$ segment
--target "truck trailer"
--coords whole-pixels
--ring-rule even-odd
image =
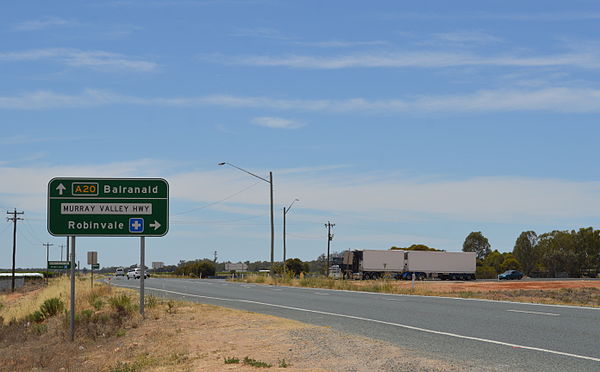
[[[385,276],[393,278],[411,278],[413,273],[417,279],[433,279],[437,278],[443,280],[475,280],[476,254],[471,252],[410,251],[396,250],[355,250],[344,252],[341,270],[344,278],[361,279],[377,279]]]
[[[414,273],[418,279],[432,278],[438,278],[442,280],[475,280],[476,264],[476,253],[472,252],[450,252],[428,251],[405,251],[405,273]]]

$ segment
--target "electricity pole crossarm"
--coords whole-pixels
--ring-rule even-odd
[[[15,290],[15,274],[16,252],[16,238],[17,220],[22,220],[24,219],[16,216],[25,214],[23,211],[19,212],[15,208],[13,212],[7,212],[8,215],[12,215],[12,217],[7,217],[7,221],[12,221],[14,225],[13,228],[13,249],[12,260],[11,291],[14,292]]]

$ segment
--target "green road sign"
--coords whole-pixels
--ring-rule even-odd
[[[168,206],[169,186],[166,180],[157,178],[144,179],[140,178],[129,179],[115,178],[54,178],[48,184],[48,200],[47,225],[49,233],[55,236],[164,236],[168,231],[169,221]]]
[[[70,266],[70,261],[48,261],[47,264],[47,268],[50,269],[70,269],[71,265]]]
[[[98,269],[100,268],[100,264],[98,263],[96,264],[92,264],[91,267],[93,269]]]

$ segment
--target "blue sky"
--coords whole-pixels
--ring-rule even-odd
[[[288,256],[311,260],[326,250],[326,221],[335,222],[333,249],[381,249],[418,243],[457,252],[470,231],[482,231],[496,250],[510,251],[521,230],[547,231],[599,225],[600,179],[596,171],[599,130],[600,5],[592,1],[490,1],[365,2],[357,1],[156,1],[12,2],[0,14],[0,213],[16,208],[26,212],[18,230],[18,267],[42,266],[46,257],[42,243],[52,242],[51,259],[60,257],[58,245],[66,241],[46,232],[46,186],[52,177],[163,177],[171,186],[170,231],[166,237],[147,239],[147,260],[171,263],[218,254],[219,260],[269,260],[269,185],[230,167],[217,167],[218,162],[227,161],[265,177],[273,171],[276,226],[276,259],[281,259],[281,208],[299,198],[288,216]],[[87,250],[97,250],[102,265],[132,265],[139,257],[137,238],[80,238],[78,244],[80,261]],[[11,223],[0,224],[0,267],[10,267]]]

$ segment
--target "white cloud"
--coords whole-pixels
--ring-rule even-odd
[[[436,68],[466,66],[494,66],[527,67],[568,66],[581,68],[600,69],[599,52],[554,54],[556,55],[527,56],[507,54],[488,57],[469,53],[446,52],[440,51],[416,51],[414,52],[392,53],[365,53],[334,56],[292,55],[280,56],[257,56],[221,58],[221,62],[227,63],[258,66],[299,68],[306,69],[332,69],[355,68],[404,68],[408,67],[419,68]]]
[[[304,124],[295,120],[288,119],[277,117],[256,117],[251,120],[252,123],[256,125],[270,128],[283,129],[293,129],[298,128],[304,126]]]
[[[494,43],[501,42],[502,39],[484,32],[476,31],[463,31],[459,32],[451,32],[434,34],[434,37],[441,40],[449,42],[458,43]]]
[[[13,30],[18,31],[36,31],[48,28],[54,26],[63,26],[72,24],[74,23],[61,18],[55,17],[46,17],[41,19],[22,22],[14,25]]]
[[[77,49],[61,48],[48,48],[44,49],[37,49],[15,52],[0,52],[0,62],[17,62],[21,61],[54,60],[75,67],[84,67],[105,70],[125,70],[141,72],[147,72],[154,71],[158,66],[156,63],[147,61],[132,59],[120,54],[103,51],[85,51]]]
[[[391,43],[384,41],[379,40],[363,41],[355,41],[333,40],[328,40],[326,41],[316,41],[312,42],[308,41],[300,42],[296,42],[295,44],[304,46],[324,48],[340,48],[358,47],[385,46]]]
[[[279,40],[289,40],[293,38],[283,33],[278,30],[270,28],[258,27],[260,28],[243,28],[236,31],[231,34],[233,36],[240,37],[257,38]]]
[[[549,87],[538,89],[504,90],[484,90],[468,94],[419,96],[406,99],[390,99],[370,100],[359,98],[336,100],[294,100],[263,97],[221,95],[210,95],[195,97],[147,98],[123,95],[107,91],[88,89],[78,95],[70,95],[46,91],[27,93],[17,96],[0,96],[0,109],[33,110],[37,109],[76,108],[115,105],[133,105],[192,108],[210,106],[245,109],[245,108],[340,113],[435,113],[442,112],[465,113],[527,111],[567,113],[593,113],[600,112],[600,89],[559,87]],[[283,119],[272,118],[268,120],[263,117],[260,121],[263,125],[279,126],[292,125]]]

